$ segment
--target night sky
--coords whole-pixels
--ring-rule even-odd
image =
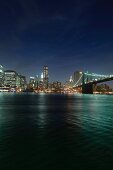
[[[9,69],[16,70],[17,72],[27,76],[27,77],[36,75],[41,73],[44,65],[48,65],[49,71],[50,80],[61,80],[63,81],[68,79],[70,75],[72,75],[75,70],[80,70],[98,73],[107,74],[113,74],[113,0],[0,0],[0,62],[4,67],[5,69]]]

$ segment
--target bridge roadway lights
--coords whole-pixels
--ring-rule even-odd
[[[82,93],[85,94],[93,94],[93,84],[83,84],[82,89]]]

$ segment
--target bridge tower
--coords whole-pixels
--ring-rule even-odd
[[[85,84],[85,73],[83,73],[82,80],[82,93],[85,94],[93,94],[93,84],[91,83]]]

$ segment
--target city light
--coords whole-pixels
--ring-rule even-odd
[[[49,82],[49,79],[48,66],[44,66],[43,69],[43,71],[40,76],[36,75],[37,76],[30,76],[30,79],[28,84],[25,76],[19,74],[15,71],[11,70],[4,70],[3,65],[0,70],[0,91],[3,92],[19,92],[17,93],[23,92],[27,92],[44,93],[75,93],[93,93],[93,85],[97,85],[98,83],[102,83],[108,81],[113,80],[113,76],[112,74],[108,75],[103,75],[95,73],[85,72],[78,71],[74,72],[74,76],[70,76],[69,80],[65,83],[57,81]],[[104,87],[100,87],[105,89],[108,86]],[[83,88],[85,91],[83,92]]]

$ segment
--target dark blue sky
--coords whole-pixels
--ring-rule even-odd
[[[13,69],[22,74],[26,75],[27,77],[39,74],[42,70],[43,65],[49,65],[49,73],[51,80],[65,80],[76,70],[87,70],[91,72],[101,73],[108,74],[108,73],[113,74],[113,0],[0,0],[0,63],[7,69]]]

